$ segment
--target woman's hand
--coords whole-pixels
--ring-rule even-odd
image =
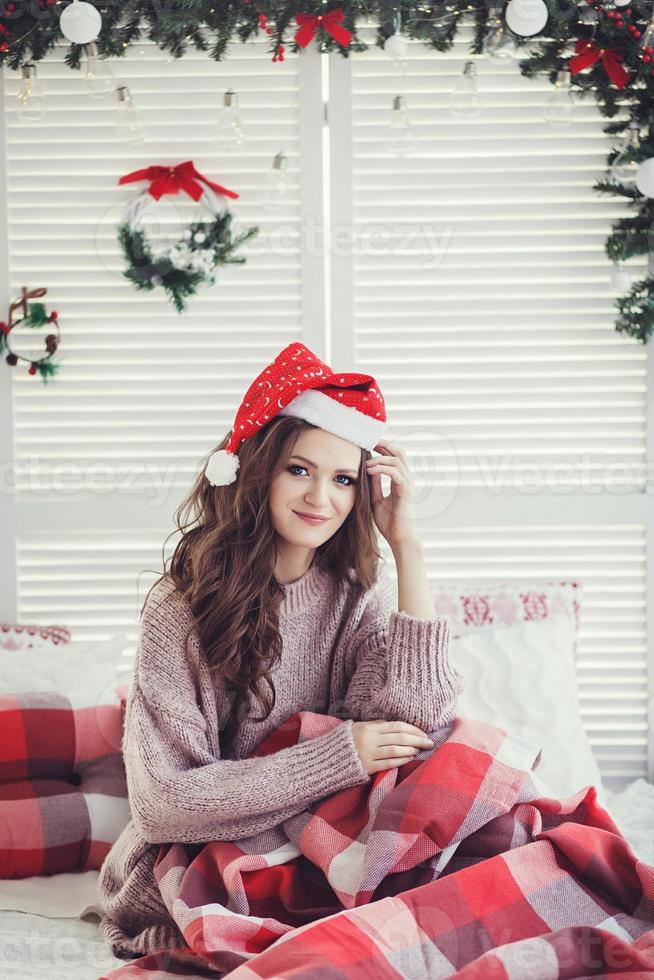
[[[362,763],[368,774],[385,770],[403,765],[420,751],[434,747],[434,743],[417,727],[401,721],[381,721],[353,722],[352,729],[355,745]]]
[[[392,548],[411,542],[419,541],[416,528],[416,520],[412,501],[413,489],[405,451],[397,446],[379,442],[374,448],[384,456],[382,461],[378,456],[366,461],[366,468],[371,477],[373,514],[377,528]],[[384,473],[391,477],[391,493],[384,498],[381,485],[381,478]]]

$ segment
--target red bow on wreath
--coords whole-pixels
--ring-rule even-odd
[[[296,14],[296,21],[300,28],[293,37],[299,46],[304,47],[309,44],[315,35],[318,28],[321,28],[328,33],[339,43],[344,46],[349,45],[353,33],[341,25],[345,15],[342,8],[336,8],[325,14],[318,15],[301,13]]]
[[[238,193],[231,191],[219,184],[211,181],[197,171],[193,162],[189,160],[172,167],[154,165],[125,175],[119,179],[119,184],[123,184],[143,180],[151,180],[148,191],[158,201],[163,195],[177,193],[181,191],[185,192],[195,201],[199,200],[204,191],[199,181],[203,182],[221,194],[234,198],[239,198]]]
[[[567,64],[574,75],[593,64],[601,58],[605,70],[611,82],[619,89],[623,88],[629,81],[629,74],[620,63],[625,55],[617,48],[600,48],[592,42],[578,39],[575,46],[576,57],[571,58]]]

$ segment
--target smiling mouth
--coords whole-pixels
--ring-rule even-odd
[[[301,512],[293,512],[298,516],[305,519],[309,520],[315,523],[325,523],[329,518],[304,514]]]

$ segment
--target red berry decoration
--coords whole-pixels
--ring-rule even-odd
[[[32,362],[28,370],[29,375],[35,375],[37,371],[37,367],[35,363],[33,362]]]
[[[55,310],[50,313],[50,315],[49,319],[55,321],[58,319],[58,311]]]

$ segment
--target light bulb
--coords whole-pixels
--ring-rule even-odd
[[[223,105],[220,111],[217,129],[217,138],[223,149],[230,152],[242,145],[245,140],[245,134],[242,127],[238,107],[238,96],[231,88],[223,95]]]
[[[146,137],[146,131],[141,122],[128,87],[123,85],[116,88],[116,96],[118,100],[118,106],[116,110],[115,121],[116,134],[119,139],[129,142],[143,141]]]
[[[483,52],[493,60],[502,60],[511,57],[510,44],[507,44],[508,37],[505,28],[504,23],[498,12],[497,7],[493,5],[489,13],[487,24],[487,29],[483,45]]]
[[[639,47],[641,50],[654,45],[654,13],[651,17],[646,29],[639,40]]]
[[[99,58],[95,41],[83,45],[86,60],[84,80],[87,93],[94,98],[103,98],[111,94],[116,90],[117,80],[112,70],[104,59]]]
[[[484,53],[487,54],[491,61],[498,62],[507,61],[515,57],[518,47],[514,39],[503,27],[501,30],[494,32],[491,36],[487,36],[486,43],[484,47]]]
[[[288,202],[288,177],[287,173],[288,159],[284,152],[280,151],[275,155],[270,169],[265,177],[260,195],[260,204],[266,211],[282,206]]]
[[[21,66],[22,84],[18,97],[18,109],[17,116],[20,121],[27,124],[38,121],[43,117],[45,110],[45,105],[36,73],[36,65],[32,62],[27,62]]]
[[[391,118],[386,128],[385,147],[391,153],[398,156],[402,156],[411,152],[415,145],[414,134],[407,115],[405,98],[401,96],[395,96],[392,103]]]
[[[481,102],[476,82],[476,67],[473,61],[467,61],[464,66],[461,79],[457,83],[452,93],[450,112],[455,115],[464,118],[474,118],[479,114],[481,107]]]
[[[609,176],[614,181],[627,184],[635,182],[640,163],[633,159],[633,153],[640,148],[639,129],[638,123],[631,121],[624,136],[622,148],[613,161],[609,170]]]
[[[570,71],[566,69],[558,70],[554,86],[554,90],[545,101],[543,109],[544,118],[549,125],[555,128],[568,125],[571,121],[575,104],[573,100],[572,90],[570,84]]]

